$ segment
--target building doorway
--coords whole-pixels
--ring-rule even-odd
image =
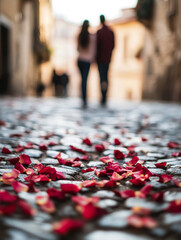
[[[7,27],[2,24],[0,24],[0,95],[2,95],[7,94],[9,89],[10,73],[10,64],[9,60],[10,52],[10,46],[9,42],[10,36],[10,31]]]

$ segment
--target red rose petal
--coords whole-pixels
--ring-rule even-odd
[[[87,205],[83,205],[78,207],[77,209],[82,213],[83,218],[89,220],[94,219],[100,217],[105,214],[106,214],[106,211],[103,209],[99,207],[95,206],[93,205],[95,204],[89,203]]]
[[[7,154],[11,154],[11,152],[8,148],[4,147],[3,146],[2,153]]]
[[[181,213],[181,200],[180,199],[178,200],[172,201],[166,210],[167,212],[174,213]]]
[[[91,167],[93,168],[82,169],[82,173],[90,172],[95,170],[97,168],[95,167]]]
[[[80,189],[77,185],[73,184],[61,184],[61,188],[63,192],[71,194],[77,194],[80,190]]]
[[[94,148],[97,152],[101,152],[105,151],[105,148],[103,144],[96,144],[94,147]]]
[[[119,193],[119,197],[120,195],[123,199],[132,198],[130,197],[135,197],[135,192],[132,190],[124,190],[120,192],[116,192],[117,196]]]
[[[18,176],[20,173],[17,169],[13,169],[10,173],[3,173],[2,179],[3,183],[10,185],[12,185],[12,184]]]
[[[112,181],[119,181],[125,178],[125,176],[124,175],[120,175],[116,172],[113,172],[113,173],[110,179]]]
[[[17,200],[17,196],[13,195],[8,192],[4,190],[0,190],[0,202],[11,203],[15,202]]]
[[[140,191],[142,193],[147,196],[150,192],[153,186],[149,184],[145,185]]]
[[[21,209],[24,214],[30,216],[35,216],[37,212],[36,211],[30,204],[22,200],[19,200],[18,203],[18,205]]]
[[[11,164],[15,165],[18,161],[19,163],[19,157],[15,157],[15,158],[8,159],[8,160],[10,163]]]
[[[145,215],[149,215],[151,212],[151,210],[149,209],[143,208],[139,206],[135,206],[137,207],[134,207],[131,209],[134,214],[141,215],[141,216]]]
[[[167,146],[170,148],[178,148],[179,146],[180,145],[176,142],[169,142]]]
[[[130,181],[133,185],[140,186],[145,184],[146,182],[146,181],[139,179],[131,179]]]
[[[131,160],[125,164],[129,165],[127,166],[132,166],[136,164],[139,160],[139,158],[135,156],[136,157],[131,158],[133,159]]]
[[[165,167],[167,163],[166,162],[163,162],[155,164],[156,167],[159,168],[165,168]]]
[[[114,157],[117,159],[124,159],[125,157],[125,156],[122,152],[118,150],[114,150]]]
[[[30,157],[29,156],[25,154],[21,154],[19,157],[19,161],[21,164],[28,165],[31,163]]]
[[[23,150],[26,148],[22,147],[17,147],[19,148],[15,148],[14,151],[18,153],[19,152],[25,151]]]
[[[93,180],[87,180],[83,181],[80,185],[81,189],[83,187],[92,187],[97,185],[97,184],[96,180],[92,179]]]
[[[117,138],[115,138],[114,141],[114,145],[120,145],[121,143],[121,141]]]
[[[159,182],[161,182],[166,183],[171,181],[172,179],[172,175],[163,174],[159,176]]]
[[[12,183],[13,189],[14,187],[15,192],[22,192],[20,191],[27,192],[28,190],[28,186],[24,184],[17,181],[15,181]]]
[[[81,220],[67,218],[65,219],[64,219],[59,222],[53,224],[53,231],[61,235],[64,235],[70,232],[70,231],[79,229],[83,228],[83,227],[85,223]]]
[[[106,157],[101,157],[100,160],[101,161],[104,163],[108,164],[109,163],[113,163],[114,159],[109,157],[110,156],[104,156]]]
[[[48,190],[47,188],[47,192],[49,196],[49,197],[54,198],[60,200],[64,200],[65,198],[65,193],[63,191],[57,190],[54,188],[49,188]]]
[[[55,208],[54,204],[49,198],[49,196],[36,196],[36,204],[40,206],[41,209],[45,212],[50,213],[54,213],[56,209]]]
[[[0,204],[0,215],[9,215],[13,214],[16,210],[17,207],[16,204],[11,204],[7,206],[1,206]]]
[[[71,150],[84,154],[87,153],[85,151],[79,148],[75,147],[71,145],[70,146]]]
[[[23,165],[19,162],[18,161],[15,165],[15,168],[21,172],[19,173],[24,173],[26,170]]]
[[[177,157],[181,156],[181,152],[175,152],[177,153],[172,153],[173,158],[174,157]]]
[[[158,202],[163,202],[164,200],[164,192],[160,192],[156,193],[153,193],[152,196],[153,201]]]
[[[93,203],[94,204],[99,203],[97,202],[101,199],[98,197],[92,197],[78,196],[73,196],[72,199],[72,201],[79,205],[85,205],[89,203]]]
[[[48,145],[46,144],[39,144],[39,150],[44,151],[48,150]]]
[[[92,143],[90,139],[88,138],[84,138],[82,141],[83,143],[89,146],[92,146]]]
[[[181,186],[181,181],[180,183],[177,179],[173,179],[174,184],[178,187],[180,188]]]
[[[133,216],[129,216],[127,219],[128,223],[132,226],[136,228],[140,228],[145,227],[151,229],[155,228],[157,226],[157,222],[153,219],[149,217],[140,217],[136,215],[131,215]]]

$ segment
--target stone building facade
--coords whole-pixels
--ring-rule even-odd
[[[35,95],[38,84],[41,82],[41,64],[49,60],[49,54],[47,54],[47,46],[42,41],[49,39],[49,29],[52,28],[48,24],[45,33],[44,27],[47,23],[46,16],[42,17],[44,12],[47,13],[46,8],[51,12],[51,0],[0,0],[0,95],[8,94],[20,96],[31,95]],[[51,15],[47,15],[47,20],[49,21]]]
[[[35,44],[36,46],[35,37],[38,32],[38,1],[28,0],[1,0],[0,3],[0,51],[1,51],[0,58],[0,94],[26,95],[30,91],[34,88],[39,76],[39,67],[37,62]]]
[[[126,9],[122,10],[122,14],[120,18],[111,21],[110,25],[113,30],[115,34],[115,47],[110,68],[110,88],[109,95],[110,97],[118,100],[122,99],[135,100],[141,100],[142,92],[143,70],[143,62],[140,56],[140,52],[143,47],[144,41],[145,29],[137,20],[133,9]]]
[[[146,32],[144,48],[143,50],[144,74],[143,91],[142,95],[143,99],[159,100],[164,101],[172,101],[181,102],[181,0],[154,0],[153,3],[153,13],[150,18],[145,21],[140,19],[146,28]],[[140,0],[139,2],[144,2],[144,0]]]

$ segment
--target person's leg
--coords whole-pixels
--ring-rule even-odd
[[[101,104],[104,104],[102,105],[106,104],[107,98],[108,82],[108,76],[109,64],[100,63],[99,62],[98,67],[100,78],[101,93],[102,95]]]
[[[88,62],[86,62],[78,60],[78,65],[81,75],[82,80],[81,84],[82,94],[82,99],[85,106],[87,103],[87,80],[90,67],[90,63]]]

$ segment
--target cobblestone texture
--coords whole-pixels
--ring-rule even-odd
[[[154,103],[142,103],[126,102],[118,103],[110,102],[107,108],[102,108],[95,104],[91,104],[88,109],[82,110],[79,106],[79,100],[75,99],[18,99],[6,98],[0,100],[0,175],[1,179],[0,189],[16,195],[30,204],[37,212],[35,216],[28,216],[19,210],[10,215],[1,213],[1,209],[4,203],[0,202],[0,227],[2,240],[24,240],[32,239],[41,240],[72,239],[76,240],[125,239],[129,240],[154,239],[178,239],[181,234],[181,205],[177,213],[167,211],[169,205],[172,201],[181,200],[180,188],[171,181],[166,183],[158,181],[161,174],[171,175],[175,179],[181,182],[181,155],[172,153],[179,153],[181,149],[181,105]],[[57,235],[52,228],[52,224],[65,218],[78,219],[83,219],[81,212],[72,201],[72,195],[67,193],[64,200],[52,200],[56,209],[52,214],[42,210],[35,202],[36,195],[45,195],[47,189],[52,188],[60,190],[63,183],[72,183],[78,186],[84,181],[94,179],[98,182],[102,180],[109,180],[110,176],[97,176],[94,171],[82,173],[83,169],[97,167],[97,171],[104,169],[107,164],[100,161],[100,157],[107,156],[119,163],[121,167],[125,168],[127,163],[133,158],[128,155],[131,146],[143,165],[154,174],[145,182],[152,185],[151,191],[146,198],[132,197],[124,199],[117,195],[115,190],[121,191],[130,189],[138,192],[143,186],[135,186],[130,182],[131,176],[117,182],[116,186],[110,188],[106,187],[82,187],[77,196],[100,197],[96,206],[106,211],[105,215],[89,220],[83,220],[85,224],[83,228],[64,235]],[[58,171],[64,174],[65,179],[53,181],[35,183],[35,187],[41,191],[36,193],[22,191],[15,193],[12,186],[3,182],[3,174],[10,172],[14,167],[8,160],[22,154],[30,155],[31,164],[23,167],[34,169],[38,163],[53,167]],[[133,207],[139,207],[150,210],[148,215],[158,223],[154,228],[136,227],[130,224],[128,218],[133,215]],[[81,166],[66,166],[59,163],[55,157],[60,153],[63,160],[80,157]],[[164,201],[156,202],[152,200],[151,195],[164,191]],[[114,150],[119,150],[125,155],[124,159],[115,159]],[[20,174],[16,180],[22,183],[27,184],[24,178],[28,176],[25,172]],[[95,150],[96,143],[105,145],[105,150],[101,152]],[[92,146],[81,143],[87,136],[92,142]],[[70,145],[85,151],[85,155],[71,149]],[[26,146],[30,141],[34,145],[26,149],[16,150],[22,146]],[[166,166],[158,169],[154,164],[166,162]],[[114,145],[114,138],[121,140],[121,145]],[[9,149],[11,153],[1,153],[4,147]],[[88,155],[88,160],[81,160],[81,156]],[[42,144],[48,146],[47,150],[41,149]],[[168,147],[168,143],[177,143],[177,145]]]

